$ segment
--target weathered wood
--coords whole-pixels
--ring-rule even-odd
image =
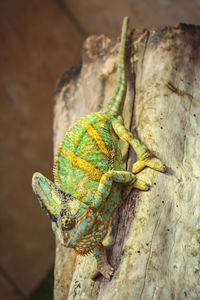
[[[56,300],[65,299],[127,299],[198,299],[200,288],[198,284],[200,252],[199,243],[200,203],[199,199],[200,189],[199,181],[200,173],[200,157],[199,153],[200,145],[199,131],[200,121],[200,94],[199,90],[200,74],[200,27],[182,24],[176,27],[161,30],[141,31],[135,31],[133,37],[132,44],[134,48],[134,71],[136,75],[136,82],[134,87],[133,76],[128,78],[130,90],[126,100],[124,116],[126,125],[151,149],[153,153],[165,162],[168,167],[168,173],[162,174],[146,168],[138,176],[153,185],[151,191],[141,192],[133,191],[123,203],[113,218],[112,226],[113,244],[108,248],[109,260],[116,270],[113,278],[110,282],[104,279],[94,283],[89,277],[94,268],[96,262],[92,256],[82,257],[75,257],[71,250],[63,248],[57,241],[54,296]],[[85,41],[83,52],[83,62],[80,72],[76,69],[71,76],[68,72],[57,88],[54,125],[55,139],[55,151],[67,128],[83,115],[89,112],[98,110],[106,105],[116,84],[116,72],[118,43],[104,36],[92,36]],[[128,170],[135,158],[133,152],[127,145],[123,145],[123,153]],[[134,104],[132,108],[128,112],[130,104]],[[133,92],[135,87],[135,98]]]

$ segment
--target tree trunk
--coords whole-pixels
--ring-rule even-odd
[[[131,42],[134,49],[131,66],[136,78],[134,83],[134,76],[128,75],[129,91],[127,95],[124,111],[125,125],[158,157],[167,165],[168,169],[165,174],[149,169],[144,170],[137,176],[152,185],[152,189],[147,192],[140,192],[133,190],[114,215],[112,222],[113,243],[108,248],[108,259],[115,269],[115,274],[111,281],[102,278],[94,283],[90,278],[90,273],[94,270],[96,262],[92,255],[84,257],[76,256],[72,250],[62,247],[58,241],[56,255],[54,300],[67,299],[93,299],[117,300],[126,299],[199,299],[200,291],[199,279],[200,243],[200,180],[200,71],[200,26],[181,24],[173,28],[134,31]],[[117,57],[119,43],[102,35],[89,37],[85,42],[83,50],[83,60],[81,69],[75,68],[64,74],[57,86],[54,124],[55,152],[65,132],[77,119],[90,112],[102,109],[109,100],[116,83]],[[123,143],[122,147],[124,162],[129,171],[135,157],[134,152],[127,144]]]

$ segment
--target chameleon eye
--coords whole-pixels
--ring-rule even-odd
[[[74,219],[64,218],[61,222],[63,230],[68,230],[72,229],[75,225],[75,220]]]

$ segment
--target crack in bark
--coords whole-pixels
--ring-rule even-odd
[[[184,270],[183,277],[185,282],[186,267],[186,262],[185,264],[186,261],[184,255],[184,250],[182,245],[183,260],[184,262]]]
[[[79,296],[79,290],[81,289],[81,285],[79,281],[76,280],[75,283],[74,292],[73,296],[73,300],[75,299],[78,294]],[[78,293],[77,291],[78,288]]]
[[[174,227],[175,227],[174,233],[173,237],[174,236],[173,240],[173,244],[171,248],[171,250],[169,254],[168,260],[167,261],[167,265],[169,265],[170,258],[175,244],[175,237],[177,229],[177,225],[181,218],[181,216],[180,214],[176,222]]]
[[[153,232],[151,240],[150,248],[149,253],[146,264],[145,269],[144,280],[141,292],[139,298],[139,300],[141,299],[143,292],[145,287],[147,274],[147,270],[149,263],[152,252],[153,239],[154,239],[155,232],[157,228],[160,221],[163,210],[163,208],[159,216],[154,229]]]
[[[146,36],[147,34],[145,43],[144,48],[144,49],[141,62],[141,76],[140,81],[142,81],[143,72],[144,64],[144,60],[147,47],[150,35],[150,33],[151,32],[147,31]]]
[[[128,49],[126,59],[127,79],[129,94],[129,105],[131,114],[130,119],[129,129],[132,133],[132,128],[134,127],[135,129],[135,119],[134,110],[136,94],[135,89],[135,83],[136,77],[134,71],[134,67],[132,70],[131,60],[134,56],[133,39],[134,30],[132,30],[129,36],[128,43]],[[132,171],[128,169],[128,159],[131,155],[131,145],[129,144],[128,146],[126,164],[126,170],[130,171]]]
[[[191,101],[193,98],[193,96],[189,93],[185,92],[187,91],[182,90],[177,87],[174,86],[172,82],[168,82],[166,86],[167,86],[167,88],[171,90],[171,91],[179,96],[187,96]]]
[[[95,282],[94,282],[90,285],[92,286],[91,289],[91,299],[94,299],[93,294],[94,289],[95,285]]]
[[[187,114],[186,115],[186,121],[184,129],[184,133],[187,126],[188,126],[190,114],[191,114],[191,111],[193,99],[193,84],[192,86],[192,91],[191,98],[192,96],[191,101],[189,106],[189,110]],[[184,146],[183,151],[183,162],[184,162],[186,151],[185,152],[186,148],[186,141],[187,135],[185,134]]]
[[[122,237],[121,242],[123,244],[125,237],[127,233],[127,229],[129,222],[125,223],[124,222],[124,220],[122,220],[123,212],[127,210],[128,200],[125,204],[121,203],[121,204],[116,213],[113,219],[114,223],[112,226],[113,238],[113,242],[112,244],[114,245],[109,252],[109,257],[112,262],[113,258],[113,248],[117,246],[118,248],[114,249],[114,253],[116,252],[117,255],[115,255],[114,263],[114,267],[117,268],[121,259],[121,257],[123,253],[123,245],[119,245],[119,238]],[[130,109],[131,113],[131,117],[130,128],[132,127],[132,122],[134,113],[133,106],[134,108],[135,96],[135,77],[133,73],[133,70],[131,70],[131,62],[130,62],[132,51],[132,40],[133,32],[135,31],[131,31],[128,38],[126,46],[126,74],[129,91],[129,100],[132,107],[132,109]],[[126,156],[126,170],[128,167],[128,156],[129,158],[131,151],[130,153],[131,148],[129,144]],[[134,200],[134,197],[132,197],[132,200]],[[124,223],[125,226],[123,226]]]

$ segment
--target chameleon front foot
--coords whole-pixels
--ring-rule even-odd
[[[143,160],[139,160],[134,163],[132,167],[132,172],[135,174],[142,170],[145,167],[150,167],[150,168],[161,172],[165,172],[166,168],[163,162],[160,160],[154,157],[150,158],[147,158]]]
[[[144,181],[137,178],[136,177],[135,183],[134,181],[133,188],[135,188],[143,191],[147,191],[149,190],[151,186]]]
[[[110,280],[114,272],[114,268],[109,264],[108,263],[106,254],[104,246],[101,244],[95,251],[94,249],[93,255],[95,256],[97,263],[97,267],[95,271],[92,276],[93,281],[94,280],[98,278],[101,273],[106,279]]]
[[[100,267],[98,266],[91,276],[91,279],[94,280],[95,280],[101,275],[107,279],[110,280],[114,273],[114,269],[111,265],[107,264],[104,264],[106,265]]]
[[[125,185],[125,187],[122,195],[122,199],[128,198],[127,197],[134,187],[135,188],[143,191],[147,191],[152,187],[144,181],[137,178],[136,178],[134,182],[134,183],[129,184]]]

